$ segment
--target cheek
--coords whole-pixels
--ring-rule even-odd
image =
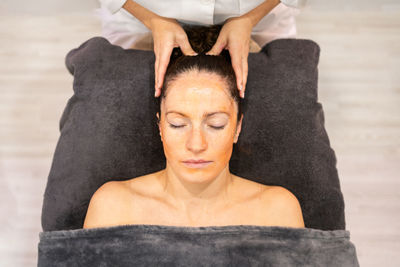
[[[161,129],[162,134],[163,138],[162,137],[164,151],[166,158],[169,159],[179,157],[180,154],[185,151],[185,146],[186,136],[184,132],[180,130],[178,130],[172,129],[167,126],[165,126],[165,127]]]
[[[210,135],[209,142],[209,149],[212,153],[218,163],[225,165],[230,159],[232,151],[233,145],[233,136],[230,131],[226,130],[228,131],[223,131],[220,133],[216,133],[212,135]]]

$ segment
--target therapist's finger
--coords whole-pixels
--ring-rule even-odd
[[[246,49],[245,50],[242,56],[242,81],[243,86],[242,91],[243,95],[242,97],[244,98],[245,91],[246,89],[248,73],[248,59],[249,49],[244,48]]]
[[[159,58],[158,51],[157,53],[156,48],[154,52],[155,54],[155,58],[154,69],[155,77],[154,75],[155,79],[155,91],[157,88],[157,82],[158,70]]]
[[[242,91],[242,85],[243,81],[242,74],[242,55],[240,47],[233,45],[234,46],[230,46],[229,51],[233,68],[235,73],[237,82],[237,86],[238,90]],[[239,93],[241,93],[241,97],[243,97],[242,92]]]
[[[247,82],[248,71],[248,67],[247,56],[244,56],[242,59],[242,77],[242,88],[241,97],[244,98]]]
[[[161,88],[163,84],[163,81],[164,77],[170,58],[173,49],[173,45],[166,45],[161,48],[161,52],[159,56],[159,60],[157,74],[157,82],[155,95],[156,97],[160,96],[161,92]]]
[[[194,56],[198,54],[192,49],[192,48],[190,44],[187,36],[185,34],[184,36],[177,38],[177,41],[179,46],[182,51],[183,54],[186,55]]]
[[[154,66],[155,76],[155,98],[157,95],[157,82],[158,72],[159,60],[160,56],[159,54],[159,50],[158,48],[154,50],[155,54],[155,62]]]
[[[212,48],[205,54],[208,55],[219,55],[226,46],[227,45],[227,41],[225,36],[223,35],[219,35],[216,42]]]

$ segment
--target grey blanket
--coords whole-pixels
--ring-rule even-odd
[[[186,266],[341,266],[359,266],[354,245],[349,239],[350,233],[346,230],[325,231],[308,228],[295,228],[246,225],[224,226],[190,227],[155,225],[125,225],[111,227],[40,232],[38,267],[51,266]]]

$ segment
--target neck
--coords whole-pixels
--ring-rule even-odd
[[[166,197],[175,208],[188,215],[188,218],[199,218],[203,215],[206,216],[206,214],[211,212],[219,207],[226,205],[229,200],[228,195],[229,189],[231,188],[233,181],[233,176],[229,171],[229,164],[224,168],[218,176],[212,179],[201,181],[189,181],[173,171],[167,164],[167,168],[160,172],[159,178],[165,193]]]

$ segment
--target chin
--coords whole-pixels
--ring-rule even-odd
[[[207,183],[212,181],[218,177],[223,170],[220,165],[213,161],[207,166],[200,168],[189,167],[181,161],[175,161],[171,162],[168,162],[170,166],[176,175],[182,180],[189,183]]]
[[[215,179],[218,175],[219,174],[217,170],[211,166],[204,168],[189,168],[187,167],[183,164],[179,169],[180,176],[186,181],[192,183],[201,183],[211,181]]]

